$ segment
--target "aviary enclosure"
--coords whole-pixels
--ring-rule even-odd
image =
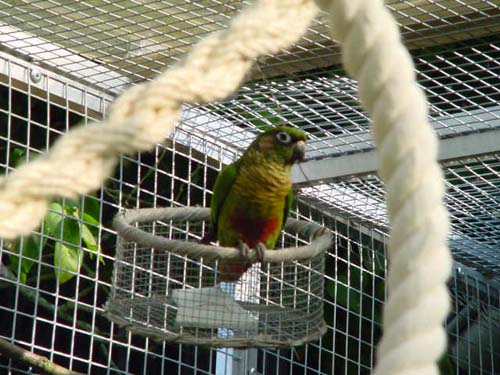
[[[242,86],[231,97],[206,104],[185,105],[175,131],[149,151],[123,156],[98,191],[75,198],[53,198],[41,225],[29,234],[0,242],[0,339],[40,355],[65,368],[85,374],[270,374],[371,374],[376,365],[376,347],[382,334],[382,309],[387,297],[387,249],[389,228],[384,185],[377,173],[377,157],[367,114],[358,102],[358,84],[343,70],[339,44],[332,41],[325,13],[319,12],[304,35],[291,48],[256,59]],[[306,161],[292,171],[296,199],[290,216],[328,228],[333,240],[325,255],[321,293],[312,297],[321,299],[326,329],[320,339],[294,347],[238,349],[166,342],[132,332],[109,320],[105,305],[111,296],[117,236],[111,221],[120,210],[162,207],[208,207],[216,175],[223,166],[233,162],[263,128],[285,123],[308,133]],[[396,19],[404,41],[415,64],[418,83],[429,101],[429,119],[440,140],[438,159],[445,177],[445,202],[451,221],[449,244],[454,259],[452,275],[448,282],[452,309],[443,324],[448,337],[446,353],[439,360],[440,374],[500,375],[500,2],[483,0],[389,0],[384,3]],[[223,30],[251,1],[63,0],[0,0],[0,168],[7,177],[25,163],[41,157],[54,143],[77,125],[107,119],[110,104],[127,88],[151,80],[167,68],[178,65],[195,44],[213,32]],[[0,374],[45,374],[42,370],[1,352]],[[201,228],[161,234],[171,238],[197,240],[202,236]],[[298,237],[284,234],[281,245],[298,245]]]

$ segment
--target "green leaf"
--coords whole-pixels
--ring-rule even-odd
[[[17,147],[13,148],[10,154],[10,165],[15,168],[19,167],[20,166],[26,162],[29,161],[33,160],[39,156],[40,152],[28,151],[28,155],[26,155],[26,149]]]
[[[83,224],[81,224],[81,234],[83,242],[85,243],[89,250],[93,250],[91,251],[96,252],[98,251],[98,245],[96,239],[87,225]]]
[[[442,375],[451,375],[455,374],[453,362],[448,354],[448,353],[445,352],[441,357],[438,362],[439,374]]]
[[[61,237],[62,221],[64,216],[64,211],[62,206],[59,201],[55,201],[49,205],[49,210],[44,219],[44,224],[43,228],[44,234],[52,236],[57,239]]]
[[[16,167],[23,163],[25,160],[25,150],[20,148],[15,147],[17,148],[13,148],[10,154],[10,164],[12,167]]]
[[[81,246],[81,231],[80,229],[81,225],[80,221],[70,217],[66,216],[63,220],[63,227],[62,238],[63,242],[67,242],[76,246]]]
[[[335,301],[338,304],[348,309],[353,312],[360,313],[361,307],[361,293],[359,285],[359,269],[355,267],[351,267],[350,272],[351,279],[349,286],[349,281],[347,275],[339,275],[337,278]],[[330,287],[331,291],[331,297],[335,296],[334,295],[334,287]],[[329,287],[327,283],[327,294]]]
[[[14,246],[15,252],[20,255],[9,255],[9,266],[12,271],[17,274],[21,282],[25,285],[27,278],[28,274],[38,258],[40,253],[40,236],[34,234],[18,240]],[[19,268],[19,261],[22,262]]]
[[[348,305],[349,310],[359,314],[361,313],[361,291],[355,290],[351,288],[349,290],[349,307]]]
[[[325,285],[325,290],[327,294],[327,296],[334,300],[335,296],[335,285],[334,281],[328,279]]]
[[[60,242],[56,242],[55,247],[54,255],[55,275],[60,285],[70,280],[75,276],[74,274],[79,272],[83,259],[83,251],[77,247],[69,245],[66,245]]]
[[[64,201],[64,205],[65,211],[68,215],[73,216],[75,216],[75,214],[79,213],[81,206],[81,202],[83,201],[79,198],[65,198]]]
[[[82,236],[83,240],[89,249],[99,254],[102,252],[101,251],[101,247],[97,241],[98,233],[98,228],[100,224],[98,220],[86,213],[83,213]],[[104,258],[100,254],[99,256],[99,262],[104,263]],[[89,253],[90,259],[93,259],[93,253]],[[87,225],[87,223],[90,224],[92,225]]]
[[[62,227],[61,240],[56,241],[54,255],[55,274],[59,284],[63,284],[72,278],[74,274],[64,271],[71,271],[75,273],[79,272],[83,259],[83,252],[80,247],[80,237],[81,233],[80,228],[80,222],[70,217],[67,216],[63,218]],[[64,210],[67,213],[73,210],[73,206],[65,205]]]
[[[95,221],[97,227],[99,225],[99,221],[101,209],[101,202],[97,197],[91,196],[85,196],[83,202],[83,213],[88,217],[92,217]],[[95,224],[89,221],[87,221],[90,223]]]
[[[86,213],[83,213],[82,216],[84,223],[90,224],[92,225],[91,230],[97,232],[98,227],[100,226],[100,222],[92,216]]]
[[[343,284],[338,282],[337,284],[336,291],[336,295],[335,302],[340,305],[347,308],[348,306],[348,288],[347,286]]]
[[[349,272],[350,276],[349,277],[350,281],[349,283],[350,287],[352,287],[356,289],[361,289],[361,271],[359,267],[352,265],[350,266]]]

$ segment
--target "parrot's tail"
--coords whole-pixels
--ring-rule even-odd
[[[218,282],[235,282],[249,269],[252,264],[250,261],[243,260],[239,261],[231,260],[233,261],[219,261],[219,269]]]

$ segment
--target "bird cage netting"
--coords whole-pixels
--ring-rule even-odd
[[[248,263],[248,259],[242,257],[237,250],[198,244],[205,228],[205,221],[209,215],[209,209],[193,208],[154,209],[132,210],[116,216],[114,223],[119,235],[117,249],[112,294],[106,305],[107,313],[110,319],[132,331],[160,340],[194,344],[229,347],[279,347],[302,344],[320,338],[327,329],[323,318],[324,252],[331,244],[330,233],[318,224],[289,219],[281,243],[284,249],[265,251],[264,262],[254,264],[235,282],[219,282],[218,277],[219,263],[225,261]]]
[[[289,48],[259,57],[238,91],[223,99],[207,103],[198,101],[184,104],[174,134],[159,130],[154,149],[122,156],[108,180],[94,194],[54,200],[47,218],[39,228],[15,240],[0,239],[0,343],[8,342],[29,353],[41,355],[69,370],[92,374],[249,374],[337,374],[350,375],[371,374],[379,360],[384,304],[391,302],[390,294],[399,286],[388,272],[391,237],[386,200],[387,185],[377,172],[375,141],[368,116],[357,99],[366,93],[342,66],[341,35],[332,41],[329,22],[322,11],[311,22],[306,34]],[[448,371],[440,367],[440,375],[500,375],[500,203],[500,64],[500,2],[487,0],[386,0],[384,5],[394,16],[415,66],[418,83],[427,96],[430,121],[439,138],[439,160],[446,182],[446,203],[452,224],[449,241],[456,263],[450,286],[452,311],[446,322]],[[223,33],[250,2],[130,0],[49,0],[0,1],[0,181],[0,196],[10,177],[82,123],[90,125],[110,118],[109,105],[129,87],[142,85],[170,67],[181,67],[197,43],[213,32]],[[110,222],[119,209],[143,207],[208,205],[218,171],[236,159],[263,127],[283,122],[308,133],[307,160],[293,173],[297,217],[328,227],[335,239],[325,255],[324,292],[291,287],[280,297],[294,301],[287,293],[321,299],[326,331],[322,338],[291,350],[266,348],[237,350],[178,344],[174,340],[182,333],[211,333],[217,340],[247,331],[263,332],[265,315],[248,310],[277,307],[275,295],[281,284],[295,285],[295,279],[282,279],[293,264],[294,276],[315,278],[306,261],[256,264],[237,282],[226,285],[217,282],[218,260],[160,251],[158,246],[123,239],[116,266],[129,273],[111,291],[117,234]],[[207,230],[203,223],[190,220],[175,222],[160,220],[128,225],[161,238],[195,244]],[[240,313],[239,328],[227,315],[188,314],[187,297],[204,290],[212,303],[220,296]],[[0,352],[0,373],[46,373]],[[297,247],[309,242],[309,236],[287,231],[278,247]],[[54,169],[58,181],[74,170],[75,153],[67,153],[64,162]],[[379,41],[378,32],[389,30],[388,23],[363,23],[371,28],[367,40]],[[38,195],[49,187],[47,175],[37,174],[39,184],[29,184],[30,194]],[[98,126],[89,142],[81,144],[82,151],[96,150]],[[295,32],[304,16],[302,12],[279,36]],[[415,258],[396,269],[413,271],[425,257]],[[298,7],[286,5],[285,16],[269,20],[271,26],[281,22]],[[264,1],[251,4],[306,4],[312,1]],[[400,65],[398,60],[378,65],[394,72]],[[184,90],[159,90],[156,96],[177,95]],[[380,56],[383,48],[375,48],[363,58]],[[0,209],[10,227],[14,216]],[[206,320],[215,316],[220,320],[208,329]],[[124,330],[106,319],[114,313],[113,320],[129,328]],[[371,73],[368,78],[376,83],[385,76]],[[231,77],[224,65],[217,61],[216,68]],[[201,81],[214,93],[220,86]],[[77,183],[66,182],[63,190],[77,188]],[[162,303],[139,303],[155,296]],[[416,302],[417,294],[407,292],[410,304]],[[383,2],[369,0],[361,10]],[[395,331],[394,338],[404,338],[403,329]],[[142,333],[168,341],[154,342]],[[430,316],[437,306],[432,303],[426,313]],[[408,319],[407,328],[415,327],[416,320]],[[418,353],[399,345],[402,353]],[[28,210],[25,218],[34,218],[34,211]],[[90,174],[79,173],[88,184]],[[240,43],[235,45],[240,53],[246,52]],[[291,303],[290,312],[302,311]],[[389,322],[405,318],[400,313]],[[137,255],[124,260],[123,253]],[[423,266],[425,276],[434,274]],[[425,197],[415,202],[425,206]],[[343,2],[316,1],[322,4]],[[276,266],[275,274],[266,271]]]

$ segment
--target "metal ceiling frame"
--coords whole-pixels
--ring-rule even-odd
[[[348,178],[352,176],[361,176],[371,174],[376,174],[378,167],[378,157],[376,149],[367,150],[367,151],[322,158],[306,161],[299,166],[295,166],[292,171],[292,180],[295,185],[300,187],[309,186],[330,182],[336,180]],[[500,152],[500,127],[482,132],[474,132],[453,137],[440,139],[438,160],[442,163],[454,160],[464,159],[486,155]]]

